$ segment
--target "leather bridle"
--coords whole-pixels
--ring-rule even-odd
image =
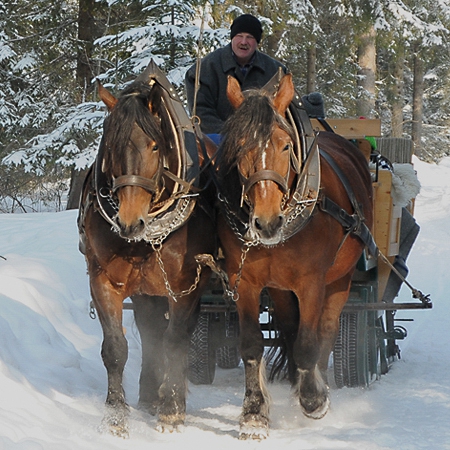
[[[161,162],[159,162],[158,168],[154,175],[150,178],[143,177],[138,175],[123,175],[116,178],[113,178],[112,193],[114,193],[120,188],[127,186],[131,186],[140,187],[147,191],[156,197],[158,197],[160,193],[161,189],[160,187],[161,183],[161,175],[163,170],[163,166]]]
[[[237,167],[239,177],[242,187],[242,191],[240,204],[243,205],[244,201],[250,206],[247,194],[254,185],[262,181],[272,181],[277,184],[285,196],[289,196],[290,189],[289,186],[289,179],[292,170],[299,175],[300,170],[300,164],[292,146],[289,148],[290,156],[290,164],[286,175],[284,177],[274,170],[268,169],[262,169],[257,171],[248,177],[242,174],[241,170]]]

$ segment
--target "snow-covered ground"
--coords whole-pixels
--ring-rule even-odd
[[[414,287],[432,295],[433,310],[403,312],[397,316],[416,320],[406,324],[409,336],[401,343],[402,359],[394,363],[389,373],[366,389],[332,389],[331,394],[331,409],[323,419],[316,421],[305,418],[291,398],[289,386],[283,383],[269,385],[273,400],[270,437],[262,442],[238,441],[238,422],[243,394],[243,371],[241,367],[231,370],[218,370],[212,386],[190,386],[185,433],[161,434],[155,431],[156,419],[136,410],[140,361],[137,331],[130,313],[125,314],[130,353],[125,376],[125,387],[131,410],[129,440],[98,433],[106,391],[106,373],[100,357],[101,331],[99,323],[89,317],[89,290],[84,259],[77,247],[76,211],[12,215],[0,215],[0,253],[6,260],[0,258],[0,449],[38,450],[109,449],[240,449],[348,449],[369,450],[392,449],[450,449],[450,200],[450,158],[446,158],[437,166],[413,160],[423,189],[417,199],[415,216],[422,228],[408,261],[410,272],[408,279]],[[403,287],[398,301],[411,301],[410,291]]]

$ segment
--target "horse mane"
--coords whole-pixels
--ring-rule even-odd
[[[244,101],[241,105],[227,120],[222,131],[223,138],[219,150],[220,157],[218,167],[218,176],[221,181],[227,180],[227,185],[232,191],[240,194],[241,187],[237,177],[233,177],[232,170],[248,152],[258,150],[256,157],[260,156],[272,136],[275,126],[279,126],[285,131],[294,139],[294,131],[286,119],[279,114],[273,107],[270,97],[260,90],[250,90],[245,93],[246,97]],[[226,186],[223,186],[226,191]]]
[[[117,103],[105,121],[102,143],[104,147],[104,160],[106,167],[111,167],[116,163],[126,157],[126,153],[128,146],[132,129],[135,122],[143,130],[146,135],[150,136],[159,144],[162,155],[167,155],[174,143],[174,138],[170,123],[170,119],[162,100],[162,87],[156,83],[151,86],[144,82],[134,82],[122,91]]]
[[[241,183],[237,170],[233,170],[249,152],[255,152],[255,158],[259,158],[266,147],[276,126],[282,128],[294,140],[294,131],[288,121],[275,110],[270,97],[260,90],[245,91],[245,100],[241,105],[226,121],[222,132],[223,138],[219,148],[218,177],[221,182],[221,189],[233,206],[237,208],[241,197]]]

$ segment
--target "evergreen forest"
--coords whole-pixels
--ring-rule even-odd
[[[262,20],[264,31],[260,49],[283,62],[293,74],[296,89],[301,95],[317,91],[324,97],[327,117],[338,118],[354,117],[381,118],[383,136],[413,139],[415,155],[424,161],[435,162],[450,153],[450,0],[249,0],[245,2],[233,0],[0,0],[0,212],[25,212],[77,208],[79,187],[87,168],[94,160],[101,135],[105,109],[97,95],[95,79],[99,80],[116,95],[146,67],[152,57],[184,98],[184,74],[197,58],[229,42],[229,28],[233,19],[243,13],[252,13]]]

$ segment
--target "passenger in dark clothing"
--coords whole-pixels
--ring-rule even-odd
[[[200,119],[200,125],[203,132],[216,140],[221,132],[224,122],[231,114],[233,110],[226,96],[227,78],[229,74],[239,81],[242,90],[253,88],[261,88],[275,75],[280,67],[287,73],[286,66],[257,49],[262,36],[262,27],[260,21],[255,17],[249,14],[244,14],[235,19],[232,24],[230,30],[231,43],[214,51],[203,58],[201,62],[199,85],[196,102],[196,114]],[[194,108],[195,80],[196,66],[195,64],[186,72],[186,90],[189,110],[192,115]]]

